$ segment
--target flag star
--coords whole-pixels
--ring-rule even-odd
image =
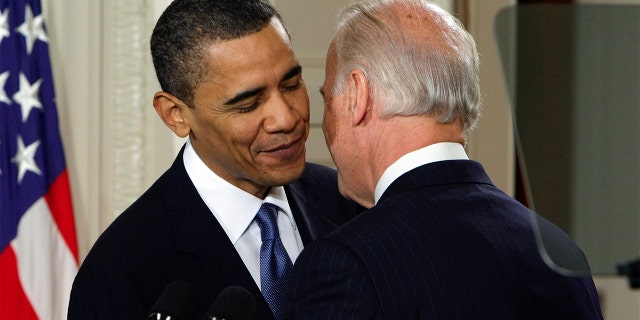
[[[6,37],[8,38],[10,34],[9,29],[9,21],[8,17],[9,9],[7,8],[2,12],[0,12],[0,44],[5,36]]]
[[[43,79],[38,79],[35,83],[31,84],[23,73],[20,73],[20,87],[19,91],[14,94],[13,98],[16,102],[20,104],[22,109],[22,118],[23,124],[27,120],[30,113],[31,109],[36,108],[43,110],[41,102],[39,99],[39,89]]]
[[[35,155],[40,144],[40,140],[37,140],[28,146],[25,147],[24,143],[21,136],[18,136],[18,149],[15,157],[10,161],[17,164],[18,168],[18,183],[21,184],[23,178],[26,172],[29,171],[33,172],[41,176],[41,172],[36,163],[34,159]]]
[[[25,19],[24,23],[17,28],[17,31],[22,34],[25,38],[26,43],[27,47],[27,52],[30,54],[33,48],[34,43],[37,39],[46,42],[48,41],[44,27],[44,19],[42,14],[41,14],[34,18],[32,11],[29,5],[27,5],[25,11]]]
[[[11,103],[11,100],[7,97],[6,92],[4,88],[7,80],[9,76],[9,71],[5,71],[5,72],[0,74],[0,102],[3,102],[9,104]]]

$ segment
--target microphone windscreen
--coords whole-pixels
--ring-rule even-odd
[[[182,281],[174,281],[165,287],[165,288],[150,310],[148,319],[164,319],[169,316],[173,319],[181,320],[194,319],[202,304],[202,300],[197,290],[192,284]]]
[[[256,303],[252,294],[244,288],[235,286],[231,286],[222,290],[205,314],[207,315],[208,320],[214,319],[237,320],[251,320],[256,310]]]

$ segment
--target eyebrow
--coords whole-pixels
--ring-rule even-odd
[[[256,96],[257,94],[265,89],[265,87],[259,87],[254,89],[253,89],[242,92],[225,102],[224,105],[230,106],[238,102],[248,98],[251,97]]]
[[[234,104],[245,99],[258,95],[260,92],[264,91],[266,87],[262,86],[257,88],[256,88],[245,91],[238,94],[232,98],[227,101],[223,104],[229,106]],[[292,78],[298,75],[302,72],[302,67],[299,65],[292,67],[282,78],[281,81],[284,81]]]
[[[281,80],[282,81],[290,79],[302,73],[302,67],[299,65],[292,67],[286,74],[285,74]]]

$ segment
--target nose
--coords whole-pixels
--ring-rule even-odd
[[[300,115],[296,111],[293,105],[293,101],[288,101],[282,93],[278,93],[273,98],[268,108],[266,108],[268,114],[265,119],[264,126],[265,131],[272,133],[279,132],[290,132],[294,130],[300,119]]]

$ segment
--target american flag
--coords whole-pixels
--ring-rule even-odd
[[[0,0],[0,319],[66,319],[70,289],[78,267],[77,243],[69,185],[63,150],[59,133],[52,75],[48,50],[48,37],[46,32],[40,0]]]

